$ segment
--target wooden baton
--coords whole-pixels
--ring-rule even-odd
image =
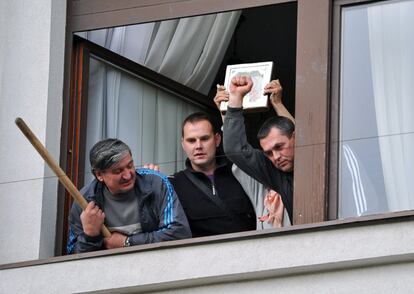
[[[81,207],[83,211],[88,203],[66,174],[54,160],[53,158],[47,150],[38,139],[26,124],[22,118],[18,117],[15,121],[16,124],[29,141],[48,165],[51,168],[62,184],[74,199]],[[105,225],[102,225],[101,231],[104,237],[110,237],[111,233]]]

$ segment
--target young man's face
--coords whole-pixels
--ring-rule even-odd
[[[134,187],[136,174],[135,173],[135,169],[133,161],[131,154],[127,153],[121,160],[114,164],[109,168],[103,171],[96,171],[95,174],[98,180],[102,182],[103,181],[109,190],[113,195],[123,193],[130,191]]]
[[[220,145],[221,137],[218,133],[214,134],[213,128],[209,121],[205,120],[203,120],[193,123],[187,122],[184,126],[183,131],[182,146],[190,161],[194,170],[204,172],[215,168],[216,161],[215,160],[216,148]]]
[[[285,172],[290,172],[293,170],[294,162],[294,151],[295,139],[294,132],[290,138],[285,135],[283,135],[279,129],[275,127],[273,127],[266,138],[260,139],[260,144],[267,157],[271,160],[273,164],[276,168]]]

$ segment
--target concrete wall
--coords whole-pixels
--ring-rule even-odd
[[[43,181],[43,178],[53,175],[40,157],[14,124],[15,117],[22,117],[37,136],[44,143],[55,158],[59,160],[59,150],[62,104],[64,45],[66,14],[66,0],[47,0],[31,1],[17,0],[15,1],[0,1],[0,130],[1,137],[0,152],[0,236],[0,264],[4,263],[48,257],[54,255],[54,238],[55,234],[57,182],[55,178]]]
[[[134,247],[118,250],[118,254],[104,255],[83,259],[66,260],[62,257],[57,259],[55,263],[34,265],[17,268],[4,268],[0,270],[0,293],[77,293],[81,292],[116,293],[164,292],[169,293],[314,293],[412,293],[413,282],[412,275],[414,268],[414,235],[410,233],[414,230],[414,219],[401,222],[378,223],[371,225],[340,226],[322,230],[312,230],[292,231],[270,236],[259,236],[246,240],[235,240],[217,243],[201,244],[159,249],[153,247],[148,251],[134,252]]]

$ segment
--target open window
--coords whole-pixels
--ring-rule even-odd
[[[181,123],[186,116],[196,111],[203,110],[211,113],[220,125],[221,120],[213,102],[217,84],[223,84],[227,64],[274,61],[273,77],[280,79],[284,89],[284,103],[294,115],[295,99],[296,21],[297,7],[295,2],[241,10],[117,27],[79,32],[73,35],[73,49],[69,124],[67,170],[79,188],[94,177],[90,171],[88,152],[94,143],[108,137],[119,137],[131,147],[136,166],[141,166],[147,162],[157,163],[165,174],[171,174],[184,168],[185,155],[181,147]],[[248,114],[246,118],[248,136],[253,145],[258,146],[256,138],[257,130],[266,118],[275,114],[271,112]],[[67,195],[64,211],[69,212],[71,201]]]

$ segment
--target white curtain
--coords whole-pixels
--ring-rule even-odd
[[[394,1],[390,3],[382,3],[368,7],[368,18],[370,53],[371,57],[373,85],[381,158],[383,169],[385,188],[390,211],[414,209],[414,190],[411,181],[414,177],[414,86],[414,1]]]
[[[181,147],[181,122],[189,114],[201,109],[197,106],[187,103],[171,94],[136,78],[98,60],[92,58],[90,65],[86,151],[90,150],[94,143],[104,138],[115,137],[122,139],[131,147],[137,167],[148,161],[159,164],[163,173],[170,174],[183,168],[185,156]],[[94,31],[79,34],[91,41],[199,91],[207,93],[215,76],[239,18],[239,11],[214,15],[203,16]],[[85,166],[85,170],[90,170],[89,158],[87,155]],[[86,174],[85,183],[92,178],[92,174]]]
[[[130,145],[137,168],[145,163],[156,163],[160,165],[161,171],[167,174],[171,174],[183,168],[185,155],[181,147],[181,122],[188,115],[201,109],[195,105],[187,103],[171,94],[143,81],[133,76],[93,58],[90,63],[90,73],[89,84],[86,147],[87,152],[98,141],[104,138],[118,138]],[[87,156],[85,165],[86,171],[90,170],[89,157]],[[93,176],[88,172],[85,177],[85,182],[90,181]]]
[[[147,67],[202,93],[207,94],[216,75],[221,62],[228,46],[241,13],[240,11],[230,12],[200,16],[143,24],[78,33],[78,35]]]

